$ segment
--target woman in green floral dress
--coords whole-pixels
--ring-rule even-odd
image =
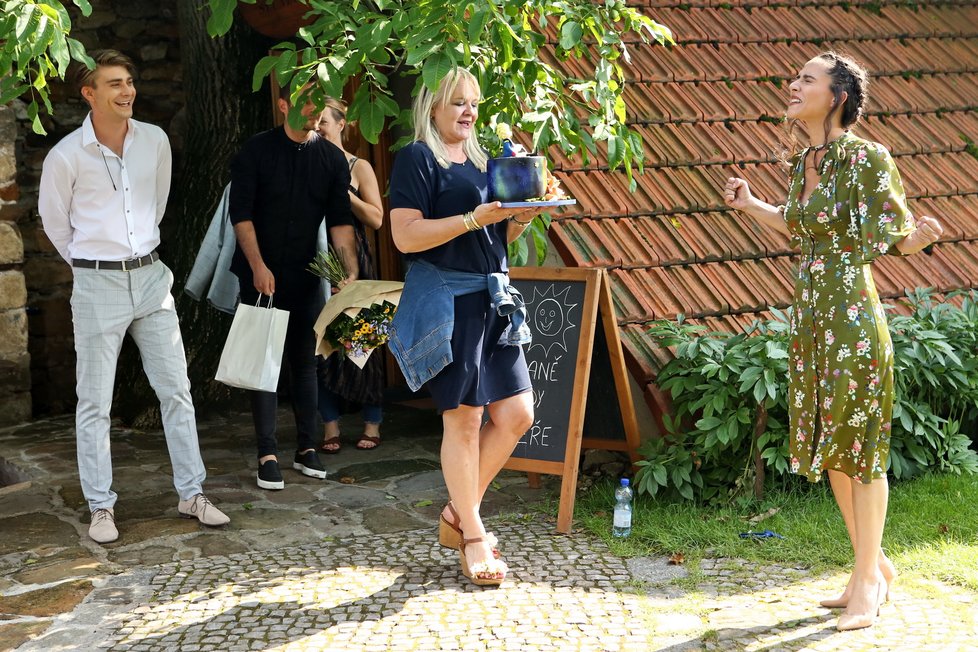
[[[821,602],[822,606],[847,608],[836,625],[842,630],[871,626],[897,573],[880,548],[889,492],[886,477],[893,396],[893,353],[886,319],[873,280],[870,261],[883,254],[909,255],[939,239],[942,230],[937,220],[925,216],[916,221],[908,209],[899,173],[885,147],[856,137],[847,130],[858,121],[866,101],[867,73],[849,58],[829,52],[811,59],[791,84],[787,117],[804,125],[812,144],[791,158],[788,197],[783,205],[775,207],[753,197],[745,180],[730,178],[725,186],[725,203],[793,237],[801,252],[791,315],[791,358],[789,362],[789,405],[791,469],[815,482],[827,471],[855,553],[855,567],[842,597]]]

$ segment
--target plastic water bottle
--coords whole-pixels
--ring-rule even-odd
[[[622,478],[620,482],[620,487],[616,489],[615,494],[616,504],[614,509],[613,524],[613,536],[618,537],[625,537],[629,536],[631,529],[632,507],[632,492],[628,478]]]

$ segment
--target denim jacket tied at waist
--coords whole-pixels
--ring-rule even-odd
[[[454,297],[488,290],[492,306],[500,316],[508,316],[511,322],[500,337],[499,344],[515,346],[531,343],[531,335],[526,319],[525,305],[521,293],[511,285],[507,273],[495,273],[487,275],[442,269],[422,260],[415,260],[406,274],[404,289],[390,330],[389,349],[397,361],[411,390],[416,391],[453,361],[451,342],[454,327]]]

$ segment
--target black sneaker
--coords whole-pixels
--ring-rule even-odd
[[[257,480],[258,487],[263,489],[272,490],[279,490],[284,489],[284,483],[277,460],[268,460],[260,465]]]
[[[317,453],[315,450],[310,450],[304,453],[297,452],[294,459],[293,468],[306,476],[323,479],[327,477],[327,471],[321,462]]]

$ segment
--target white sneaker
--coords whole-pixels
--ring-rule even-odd
[[[91,539],[100,544],[109,543],[117,540],[119,536],[117,528],[114,521],[114,510],[111,508],[98,508],[93,511],[91,515],[91,522],[89,530],[89,535]]]
[[[222,512],[215,506],[201,493],[194,495],[190,500],[178,501],[178,511],[181,517],[186,518],[197,518],[202,524],[213,527],[222,526],[228,524],[230,520],[228,516]]]

